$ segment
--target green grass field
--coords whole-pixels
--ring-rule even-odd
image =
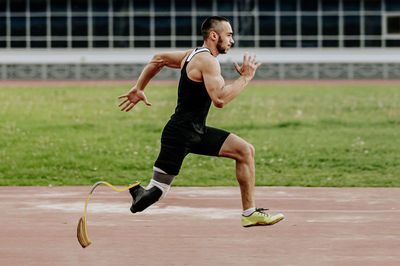
[[[211,108],[208,120],[209,125],[226,129],[240,136],[254,145],[256,149],[256,175],[257,185],[292,186],[400,186],[400,88],[395,86],[249,86],[232,102],[222,109]],[[105,180],[118,185],[126,185],[140,179],[145,185],[151,177],[153,164],[159,152],[161,130],[174,110],[176,100],[176,86],[154,86],[146,88],[146,93],[153,106],[149,108],[142,103],[129,113],[119,112],[117,96],[126,92],[130,87],[114,86],[104,87],[0,87],[0,185],[89,185],[99,180]],[[181,186],[225,186],[236,185],[234,161],[229,159],[189,155],[184,162],[181,172],[173,184]]]

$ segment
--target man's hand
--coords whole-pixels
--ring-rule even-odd
[[[233,63],[238,73],[242,76],[250,80],[254,77],[256,70],[261,64],[261,62],[256,63],[256,57],[253,53],[249,58],[247,53],[244,54],[243,63],[241,67],[235,62]]]
[[[122,99],[125,98],[118,106],[120,107],[125,104],[126,105],[121,108],[121,111],[125,111],[127,112],[131,110],[138,102],[143,101],[147,106],[151,106],[151,105],[150,101],[149,103],[143,91],[141,90],[139,90],[135,87],[133,87],[127,94],[119,96],[118,99]]]

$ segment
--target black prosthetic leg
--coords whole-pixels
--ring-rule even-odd
[[[133,199],[133,201],[132,205],[130,209],[132,213],[140,212],[144,210],[151,205],[157,201],[158,201],[162,194],[162,191],[158,188],[154,186],[147,190],[140,185],[129,189],[129,191]]]

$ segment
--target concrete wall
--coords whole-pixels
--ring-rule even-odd
[[[255,79],[400,79],[400,49],[396,48],[390,49],[268,49],[249,50],[237,48],[233,48],[228,54],[219,56],[222,73],[225,79],[234,79],[239,77],[232,64],[233,60],[240,63],[245,52],[255,53],[259,61],[263,62],[256,74]],[[150,60],[153,54],[164,51],[172,51],[168,49],[123,49],[117,50],[113,49],[95,50],[30,50],[26,49],[14,50],[4,50],[0,52],[0,78],[4,80],[11,79],[37,79],[46,80],[69,79],[137,79],[146,63]],[[176,79],[179,75],[179,70],[165,68],[157,75],[155,79]]]

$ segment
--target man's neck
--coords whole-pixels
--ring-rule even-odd
[[[202,46],[203,47],[208,48],[213,56],[216,57],[220,54],[219,53],[216,47],[210,45],[205,42],[204,42]]]

